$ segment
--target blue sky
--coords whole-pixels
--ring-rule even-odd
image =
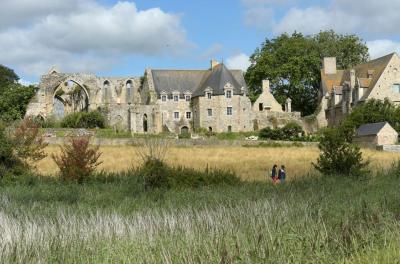
[[[377,1],[355,0],[326,0],[322,1],[308,0],[206,0],[199,1],[177,0],[146,0],[126,1],[104,0],[65,0],[61,1],[47,0],[2,0],[0,12],[0,63],[13,68],[25,82],[35,82],[53,65],[66,72],[88,72],[106,76],[141,76],[146,67],[159,68],[194,68],[202,69],[208,67],[211,58],[224,61],[229,67],[245,69],[249,64],[248,57],[264,40],[285,32],[299,31],[305,34],[312,34],[322,30],[333,29],[340,33],[358,34],[365,40],[370,49],[371,57],[375,58],[388,53],[400,50],[400,33],[398,27],[400,20],[397,10],[400,10],[400,0],[383,0]]]

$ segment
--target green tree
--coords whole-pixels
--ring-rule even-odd
[[[359,147],[347,141],[340,129],[335,128],[331,128],[325,130],[319,144],[319,148],[321,152],[316,164],[313,163],[314,167],[324,175],[335,175],[356,176],[360,176],[364,174],[368,171],[367,167],[369,163],[368,161],[364,161]]]
[[[263,79],[270,79],[272,93],[282,105],[289,96],[292,100],[293,109],[302,112],[303,115],[308,115],[313,113],[317,107],[318,101],[318,95],[321,79],[320,73],[323,57],[337,57],[339,67],[346,68],[368,60],[368,49],[363,41],[355,35],[339,35],[332,31],[325,31],[313,36],[305,36],[299,33],[294,33],[291,35],[283,34],[272,40],[267,39],[250,57],[252,64],[248,69],[245,76],[250,91],[251,99],[255,100],[256,96],[261,92],[261,84]]]
[[[4,121],[11,121],[23,118],[25,114],[27,106],[30,101],[36,92],[37,88],[33,86],[24,86],[18,83],[19,77],[13,70],[1,65],[0,66],[0,119]]]

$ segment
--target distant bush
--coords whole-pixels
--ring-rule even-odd
[[[79,183],[81,183],[90,176],[101,163],[98,160],[101,155],[99,151],[99,146],[95,147],[92,147],[89,145],[90,141],[90,137],[77,137],[73,138],[70,138],[69,143],[61,147],[61,154],[57,155],[53,154],[52,157],[55,162],[60,170],[60,175],[61,179],[65,180],[69,180],[76,181]]]
[[[64,117],[61,122],[61,127],[68,128],[104,128],[106,123],[104,117],[99,111],[95,110],[94,111],[86,112],[78,112],[70,114]]]
[[[319,148],[321,152],[316,164],[313,164],[315,168],[323,174],[327,175],[331,175],[360,176],[368,172],[367,167],[369,163],[368,161],[364,161],[359,147],[347,141],[342,131],[336,128],[329,129],[326,129],[323,134],[319,144]]]
[[[182,133],[178,135],[178,138],[181,139],[191,139],[191,133]]]
[[[290,122],[285,125],[285,126],[281,128],[277,128],[273,129],[268,127],[264,128],[259,131],[259,138],[262,139],[278,140],[295,141],[313,141],[313,137],[309,137],[305,136],[305,133],[300,125],[294,122]]]
[[[143,179],[145,189],[164,188],[195,188],[203,186],[218,185],[222,184],[233,185],[240,182],[239,176],[238,178],[235,173],[228,171],[216,169],[209,169],[207,168],[203,171],[198,171],[194,169],[181,167],[172,167],[161,161],[154,159],[150,159],[142,165],[137,172],[137,175]]]

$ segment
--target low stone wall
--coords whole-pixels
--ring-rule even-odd
[[[296,142],[286,141],[280,141],[240,140],[229,140],[207,139],[166,139],[172,146],[181,147],[194,147],[231,146],[235,147],[246,146],[257,146],[262,143],[268,144],[269,143],[278,143],[284,145],[291,145]],[[145,143],[146,139],[142,138],[92,138],[92,145],[109,146],[139,146]],[[67,138],[61,137],[49,137],[44,140],[51,145],[61,145],[67,142]],[[318,143],[314,142],[297,142],[306,147],[317,147]]]
[[[381,145],[383,146],[378,146],[377,149],[383,151],[389,152],[393,152],[400,153],[400,145]]]

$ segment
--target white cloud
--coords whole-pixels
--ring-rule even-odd
[[[113,6],[107,7],[90,0],[79,1],[75,0],[66,0],[67,5],[62,9],[63,5],[50,4],[56,2],[65,2],[61,1],[44,0],[43,8],[36,8],[32,5],[28,7],[36,11],[34,21],[29,27],[23,26],[18,23],[14,24],[12,19],[6,20],[10,26],[6,29],[0,30],[0,56],[2,63],[11,65],[26,74],[37,76],[44,73],[52,65],[57,65],[64,71],[93,71],[109,69],[111,65],[120,61],[125,57],[138,54],[152,56],[173,55],[182,54],[190,45],[186,38],[186,34],[178,15],[167,13],[158,8],[154,8],[142,11],[138,10],[133,2],[119,2]],[[35,2],[28,0],[17,0],[16,3],[21,4]],[[5,12],[1,9],[0,15]]]
[[[304,8],[291,8],[280,20],[276,20],[273,30],[276,33],[299,31],[307,34],[316,33],[322,30],[333,29],[341,33],[357,33],[369,37],[377,37],[385,35],[395,35],[399,33],[397,25],[400,23],[400,17],[397,10],[400,10],[400,1],[387,0],[373,1],[357,0],[347,1],[349,0],[331,0],[330,4],[319,6],[315,5]]]
[[[391,53],[396,52],[400,53],[400,42],[395,42],[391,40],[385,39],[381,39],[383,40],[379,40],[369,41],[367,42],[367,46],[368,46],[371,58],[374,59]]]
[[[400,1],[386,0],[375,1],[355,0],[350,1],[346,0],[330,0],[330,2],[323,5],[316,4],[303,7],[295,7],[285,11],[282,17],[277,18],[276,16],[271,18],[273,22],[269,23],[263,25],[265,31],[272,31],[276,34],[287,32],[299,31],[306,34],[317,33],[321,30],[333,29],[338,32],[343,33],[356,33],[361,34],[367,37],[380,37],[389,35],[392,36],[399,34],[398,26],[400,23],[400,17],[397,12],[400,8]],[[268,8],[263,11],[265,16],[271,16],[270,9],[278,5],[272,0],[242,0],[246,5],[247,11],[260,6],[260,3],[267,3]],[[262,15],[262,13],[257,16],[251,17],[246,16],[245,23],[249,24],[248,19],[253,19],[255,25]],[[263,10],[259,8],[260,13]]]
[[[251,64],[249,58],[250,57],[243,53],[241,53],[236,55],[235,55],[227,59],[227,67],[231,69],[240,69],[244,71],[247,71],[248,68]]]

